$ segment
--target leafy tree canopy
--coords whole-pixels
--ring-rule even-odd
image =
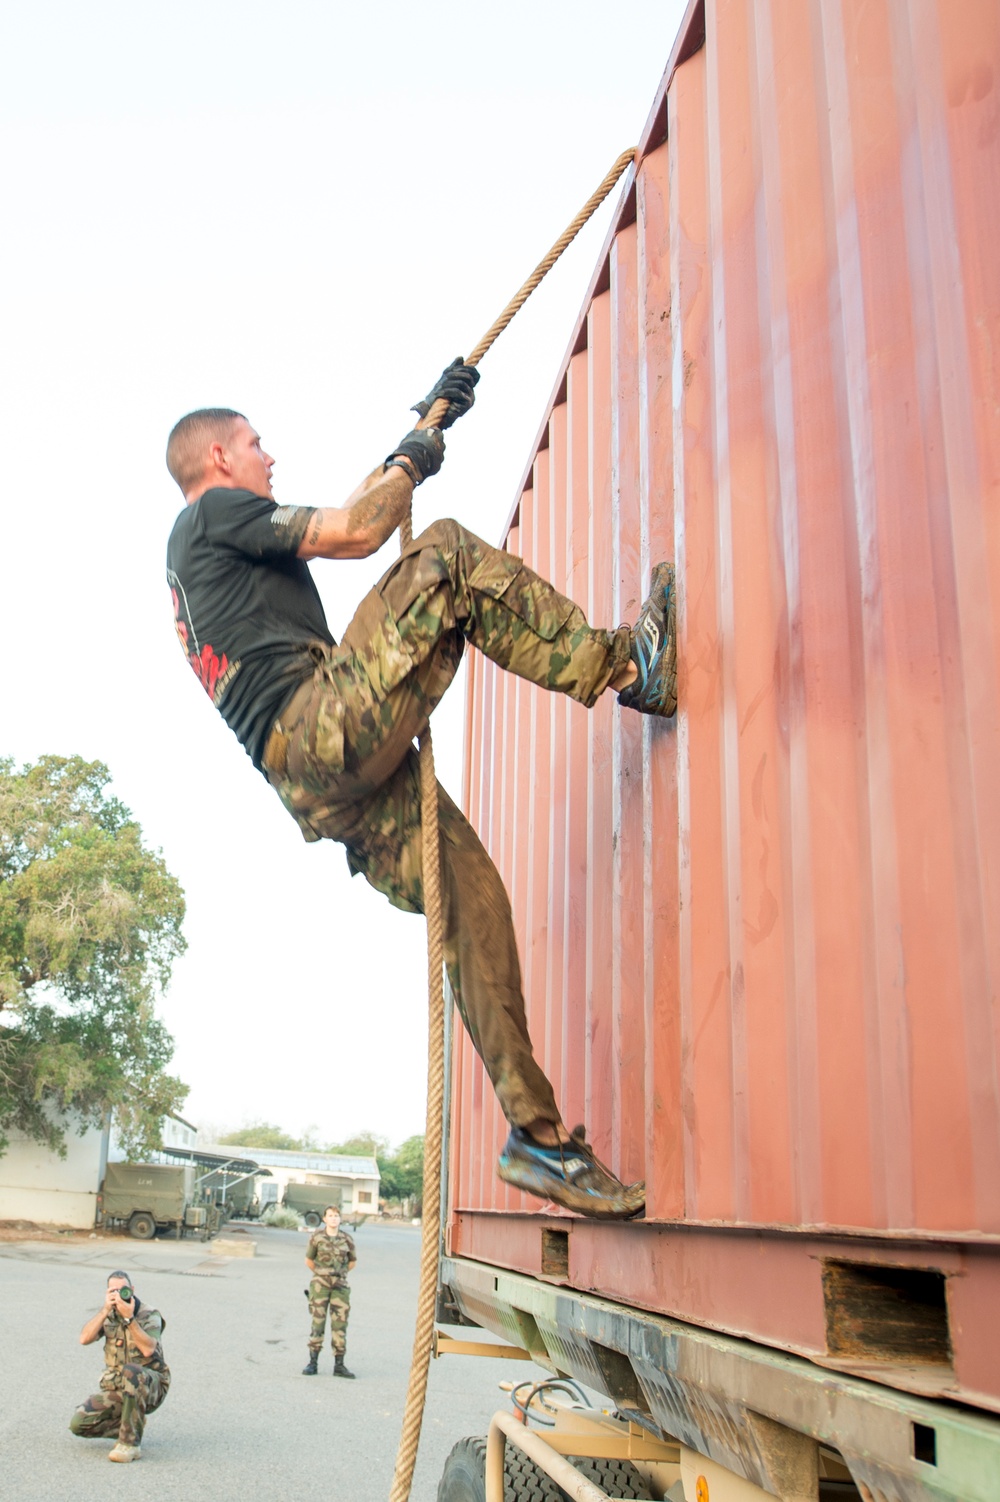
[[[154,1013],[154,997],[168,982],[174,959],[183,951],[184,894],[159,854],[144,847],[140,828],[125,805],[105,792],[111,776],[104,765],[77,757],[46,756],[18,770],[11,760],[0,759],[0,1153],[6,1147],[11,1126],[63,1152],[65,1133],[46,1109],[47,1101],[78,1112],[84,1122],[98,1124],[113,1107],[119,1137],[129,1155],[140,1155],[159,1145],[159,1122],[164,1113],[180,1108],[188,1088],[165,1071],[173,1052],[173,1040]]]
[[[342,1143],[331,1145],[324,1150],[331,1154],[376,1157],[389,1151],[389,1138],[370,1131],[360,1131]]]
[[[306,1151],[315,1149],[316,1144],[309,1132],[300,1138],[294,1137],[275,1124],[263,1122],[255,1122],[240,1129],[221,1135],[218,1141],[222,1144],[295,1151],[299,1150]]]
[[[409,1198],[418,1200],[422,1197],[423,1178],[424,1136],[418,1135],[405,1140],[394,1153],[379,1154],[377,1160],[380,1173],[380,1196],[386,1200],[397,1201]]]

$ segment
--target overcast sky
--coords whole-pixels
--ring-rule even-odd
[[[203,693],[177,647],[164,571],[165,541],[182,500],[162,465],[166,433],[179,415],[201,404],[244,410],[276,458],[275,497],[286,504],[337,504],[413,422],[407,410],[452,357],[471,348],[619,154],[639,138],[684,8],[682,0],[507,0],[428,11],[392,0],[366,6],[308,0],[174,0],[170,6],[42,1],[5,8],[0,23],[0,170],[4,219],[0,289],[0,424],[6,493],[0,579],[4,688],[0,709],[0,753],[23,763],[47,752],[98,758],[187,893],[187,950],[160,1009],[178,1044],[173,1067],[192,1088],[184,1115],[222,1130],[260,1117],[334,1141],[368,1127],[398,1142],[423,1128],[426,1011],[423,920],[399,913],[348,871],[341,846],[307,844]],[[445,514],[498,541],[606,230],[616,193],[485,360],[474,412],[450,433],[444,472],[417,493],[415,530]],[[312,565],[336,635],[398,546],[392,540],[374,561]],[[461,796],[462,680],[434,718],[440,780]]]

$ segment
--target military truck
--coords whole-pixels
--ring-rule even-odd
[[[235,1172],[228,1168],[203,1171],[208,1159],[198,1159],[203,1168],[199,1184],[199,1197],[215,1205],[223,1219],[252,1217],[259,1212],[256,1192],[257,1172]]]
[[[206,1202],[199,1192],[195,1165],[188,1164],[176,1166],[113,1162],[108,1164],[99,1202],[100,1223],[106,1226],[123,1226],[137,1239],[150,1239],[158,1232],[173,1231],[178,1238],[188,1231],[201,1235],[203,1239],[217,1231],[222,1218],[218,1207]]]
[[[219,1203],[220,1195],[224,1195],[227,1218],[247,1218],[251,1213],[251,1208],[255,1202],[255,1180],[253,1175],[244,1175],[235,1182],[225,1183],[220,1187],[210,1181],[214,1199]]]
[[[326,1207],[332,1205],[343,1208],[341,1192],[338,1186],[295,1183],[289,1183],[286,1187],[282,1202],[285,1207],[301,1214],[307,1227],[314,1230],[321,1225]]]

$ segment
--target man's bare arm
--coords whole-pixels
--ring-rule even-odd
[[[109,1296],[99,1311],[89,1320],[85,1324],[79,1336],[80,1343],[84,1345],[91,1344],[103,1335],[104,1324],[107,1317],[112,1311],[114,1306],[113,1301]]]
[[[126,1328],[126,1341],[134,1345],[142,1355],[147,1357],[152,1354],[156,1346],[156,1340],[143,1330],[135,1319]]]
[[[378,550],[398,526],[407,509],[414,488],[410,475],[400,465],[391,465],[387,471],[380,465],[360,483],[342,508],[325,507],[314,510],[297,553],[298,558],[356,559],[369,556]]]

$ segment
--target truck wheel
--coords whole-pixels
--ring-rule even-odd
[[[486,1439],[476,1437],[463,1439],[457,1443],[447,1458],[437,1493],[437,1502],[485,1502],[485,1471]],[[505,1454],[504,1483],[505,1502],[568,1502],[567,1495],[553,1480],[513,1446],[507,1446]],[[581,1473],[601,1487],[611,1499],[650,1499],[652,1495],[639,1474],[629,1461],[568,1457]]]
[[[305,1226],[312,1230],[318,1228],[322,1223],[322,1217],[314,1211],[307,1211],[303,1217]]]
[[[457,1443],[447,1458],[438,1490],[437,1502],[485,1502],[485,1462],[487,1442],[484,1438],[465,1438]],[[504,1483],[504,1502],[566,1502],[566,1494],[543,1472],[513,1446],[508,1446],[505,1452]]]
[[[458,1441],[447,1458],[437,1492],[437,1502],[485,1502],[485,1462],[487,1443],[482,1437],[471,1437]],[[512,1447],[508,1447],[505,1456],[504,1491],[505,1502],[560,1502],[565,1494]]]
[[[568,1457],[582,1474],[604,1490],[609,1498],[632,1499],[650,1499],[652,1494],[634,1466],[626,1460]],[[566,1495],[559,1489],[560,1498]]]
[[[128,1230],[130,1235],[138,1239],[152,1239],[156,1230],[156,1222],[154,1217],[147,1212],[134,1212],[130,1218],[128,1224]]]

